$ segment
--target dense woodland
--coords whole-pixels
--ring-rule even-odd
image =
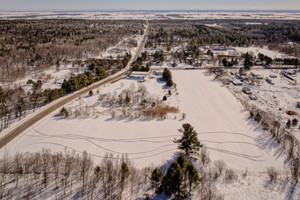
[[[201,52],[196,48],[208,44],[221,44],[229,46],[247,46],[252,45],[261,46],[266,45],[271,49],[280,51],[298,57],[300,56],[300,21],[287,21],[253,20],[162,20],[160,21],[151,21],[150,25],[149,41],[147,45],[149,47],[155,47],[162,44],[168,48],[173,46],[183,44],[183,42],[188,42],[190,50],[197,55]],[[292,42],[292,45],[287,43]]]
[[[98,56],[109,47],[116,45],[119,41],[125,37],[131,36],[134,34],[142,34],[144,28],[142,21],[116,21],[92,20],[46,19],[44,20],[0,20],[0,81],[13,81],[18,78],[24,77],[28,73],[34,71],[40,71],[48,68],[54,65],[58,62],[81,60],[86,58],[91,55]]]

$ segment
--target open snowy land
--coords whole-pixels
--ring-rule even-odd
[[[64,19],[92,19],[115,20],[121,19],[130,20],[143,20],[148,19],[152,20],[179,19],[191,20],[202,19],[261,19],[284,20],[300,20],[300,15],[299,11],[93,11],[55,11],[43,11],[30,11],[26,12],[22,11],[2,11],[0,14],[0,19],[51,19],[55,18]]]
[[[167,100],[167,104],[178,107],[181,113],[186,113],[187,117],[183,120],[179,114],[165,119],[144,119],[112,118],[110,113],[105,111],[105,107],[102,107],[96,91],[92,97],[85,96],[67,105],[68,110],[76,107],[83,112],[86,108],[88,115],[64,119],[56,116],[60,111],[56,111],[22,134],[3,149],[1,153],[5,151],[10,154],[27,151],[32,152],[39,151],[43,148],[48,148],[54,151],[62,151],[66,148],[81,152],[85,150],[93,156],[97,162],[107,153],[113,153],[120,156],[125,153],[139,167],[164,164],[172,160],[178,151],[172,139],[180,137],[178,130],[183,123],[189,123],[193,125],[199,134],[199,139],[209,151],[212,160],[225,160],[229,167],[243,170],[247,168],[252,171],[263,171],[268,167],[273,166],[279,169],[283,169],[286,156],[278,146],[269,143],[270,138],[259,129],[252,120],[248,119],[248,114],[232,94],[218,82],[213,81],[213,77],[207,75],[202,71],[174,71],[173,75],[178,91],[172,91],[172,96]],[[144,83],[151,96],[160,99],[168,93],[163,82],[159,81],[159,77],[153,76]],[[99,93],[103,94],[112,91],[119,92],[126,88],[138,88],[137,80],[123,80],[99,89]],[[95,107],[100,113],[92,113]],[[93,110],[87,105],[94,105]]]

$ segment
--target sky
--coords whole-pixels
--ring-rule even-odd
[[[0,10],[300,10],[300,0],[0,0]]]

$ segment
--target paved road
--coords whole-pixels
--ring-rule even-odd
[[[85,94],[90,91],[108,83],[115,82],[124,77],[124,75],[130,71],[130,67],[132,63],[133,62],[138,58],[142,51],[145,44],[145,38],[148,33],[148,27],[150,26],[147,26],[146,30],[143,36],[142,41],[139,46],[136,52],[132,57],[127,65],[124,70],[105,79],[101,81],[95,83],[86,88],[82,89],[78,91],[61,98],[45,106],[39,110],[32,116],[28,117],[25,121],[13,128],[3,136],[0,139],[0,149],[2,148],[28,128],[35,124],[37,122],[62,106],[75,99]]]

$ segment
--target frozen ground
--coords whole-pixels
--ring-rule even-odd
[[[34,19],[65,18],[86,19],[103,19],[107,20],[128,19],[140,20],[151,19],[186,19],[190,20],[201,19],[259,19],[292,20],[299,20],[300,16],[299,11],[161,11],[157,12],[153,11],[98,11],[91,12],[69,11],[50,12],[52,11],[38,12],[40,11],[16,12],[2,11],[0,17],[0,18],[5,19],[17,19],[21,18]]]
[[[242,53],[244,54],[248,52],[251,53],[251,52],[256,56],[259,54],[257,53],[261,53],[270,57],[273,59],[278,58],[282,58],[291,57],[289,56],[279,52],[270,50],[265,47],[263,48],[251,46],[252,47],[235,47],[236,52]]]
[[[277,145],[273,144],[269,137],[265,134],[249,119],[247,113],[231,93],[218,82],[213,81],[213,77],[205,75],[204,71],[173,71],[174,80],[177,85],[179,94],[169,99],[169,103],[179,107],[180,111],[187,114],[186,120],[170,118],[163,120],[157,119],[153,120],[139,119],[112,119],[109,115],[101,114],[97,117],[63,119],[55,116],[58,112],[57,110],[21,135],[4,148],[1,153],[5,151],[11,154],[18,152],[39,151],[43,148],[49,148],[53,151],[62,151],[67,148],[80,152],[86,150],[98,161],[108,152],[120,155],[127,153],[128,157],[134,161],[135,165],[139,167],[164,164],[173,158],[178,151],[172,139],[180,137],[178,130],[183,123],[191,123],[197,131],[200,139],[209,151],[212,160],[224,160],[229,167],[243,170],[247,168],[251,171],[264,171],[268,167],[273,166],[280,169],[284,168],[285,156]],[[154,78],[145,82],[150,94],[162,96],[167,93],[163,83]],[[124,84],[118,82],[99,89],[100,93],[108,91],[119,91],[137,80],[124,80]],[[90,105],[97,102],[97,97],[84,97],[71,103],[68,107]]]
[[[216,55],[226,55],[235,56],[239,56],[242,54],[246,54],[247,52],[255,56],[256,56],[260,53],[261,53],[272,58],[272,59],[279,58],[292,58],[292,56],[289,56],[283,53],[276,51],[270,50],[266,47],[261,47],[251,46],[249,47],[232,47],[231,46],[232,50],[220,51],[214,51],[212,52]]]

